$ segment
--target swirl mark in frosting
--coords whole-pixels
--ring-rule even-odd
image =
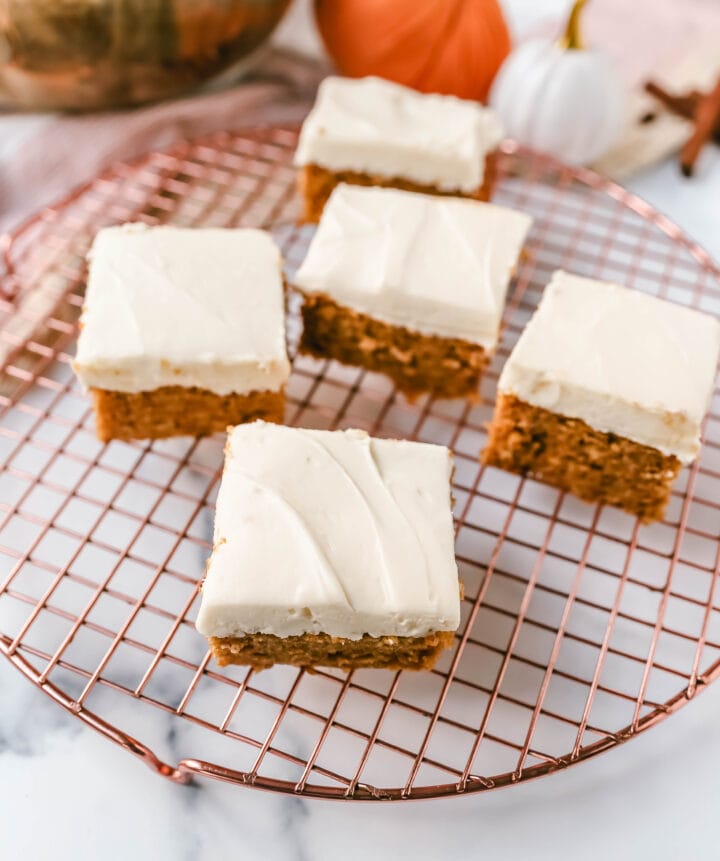
[[[449,503],[451,456],[443,446],[371,438],[362,431],[314,431],[255,422],[232,430],[216,510],[216,544],[208,568],[197,627],[205,636],[230,636],[256,632],[287,636],[313,632],[357,639],[363,636],[423,636],[431,631],[456,629],[459,619],[458,575],[454,555],[454,529]],[[292,613],[296,607],[307,607],[310,614]]]
[[[327,597],[332,601],[343,601],[347,607],[351,608],[352,604],[341,579],[327,557],[321,543],[314,534],[307,520],[297,508],[293,505],[277,490],[268,483],[262,483],[245,474],[241,474],[240,480],[248,483],[261,493],[268,494],[288,518],[299,533],[307,542],[319,564],[319,570],[324,576],[320,578],[322,586],[327,587]],[[227,537],[223,537],[221,541],[227,541]]]

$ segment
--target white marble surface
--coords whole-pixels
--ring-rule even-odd
[[[402,858],[427,859],[468,857],[603,859],[708,859],[718,857],[720,790],[716,767],[720,759],[720,684],[711,687],[681,712],[622,748],[548,778],[492,793],[433,802],[364,805],[300,800],[202,780],[190,788],[172,785],[62,711],[0,658],[0,860],[7,861],[46,859],[188,859],[335,859]],[[707,151],[701,163],[697,180],[683,181],[670,162],[634,180],[630,187],[664,211],[720,259],[720,153]],[[173,749],[174,730],[157,711],[158,731],[168,751]],[[119,725],[135,703],[125,700],[116,715]]]
[[[399,858],[427,859],[471,857],[542,859],[706,859],[717,858],[720,742],[720,685],[714,686],[680,713],[623,748],[551,777],[481,796],[426,802],[368,805],[300,800],[209,782],[186,788],[169,784],[59,710],[6,665],[0,664],[0,856],[7,861],[23,859],[136,859],[251,859],[312,861]]]

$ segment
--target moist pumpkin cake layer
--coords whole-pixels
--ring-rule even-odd
[[[284,291],[279,250],[267,232],[248,229],[187,229],[130,224],[99,231],[89,254],[90,267],[77,351],[72,365],[84,388],[92,392],[97,436],[104,441],[111,439],[159,438],[181,434],[202,435],[257,418],[282,421],[284,388],[290,372],[285,343]]]
[[[498,397],[483,462],[533,477],[573,493],[585,500],[618,506],[647,522],[662,518],[680,468],[694,461],[700,452],[702,424],[712,396],[720,347],[720,322],[711,316],[625,287],[556,271],[545,291],[539,306],[510,355],[498,382]]]
[[[92,389],[96,434],[101,441],[116,439],[127,440],[149,438],[163,438],[180,435],[205,435],[226,431],[227,427],[259,419],[281,423],[284,416],[284,391],[219,395],[209,390],[196,387],[164,386],[150,391],[128,392]]]
[[[300,168],[299,185],[304,201],[303,220],[316,222],[334,186],[341,182],[363,185],[379,185],[426,193],[462,196],[485,200],[491,196],[494,173],[494,156],[503,134],[499,120],[493,111],[475,102],[437,94],[422,94],[412,89],[375,77],[353,79],[330,76],[321,83],[314,106],[303,124],[295,157],[295,165]]]
[[[482,347],[463,340],[423,334],[386,323],[338,304],[325,295],[312,295],[305,298],[302,308],[303,330],[299,347],[300,351],[321,358],[332,358],[344,364],[364,367],[370,370],[386,374],[405,395],[411,399],[426,391],[445,398],[477,396],[481,375],[490,359]]]
[[[494,184],[496,168],[496,153],[491,153],[486,156],[482,184],[472,191],[445,191],[433,185],[414,182],[399,176],[386,176],[347,170],[333,171],[316,164],[309,164],[302,167],[298,176],[298,183],[303,201],[302,221],[309,223],[317,223],[334,188],[341,183],[363,186],[373,186],[391,188],[424,194],[456,196],[486,202],[491,199]]]
[[[300,350],[386,373],[400,389],[412,396],[426,391],[440,397],[476,396],[482,373],[497,345],[506,295],[531,219],[522,213],[485,203],[381,188],[368,188],[341,184],[333,192],[293,284],[303,295],[303,329]]]
[[[600,502],[621,508],[648,522],[661,519],[670,497],[673,483],[683,465],[678,458],[620,436],[596,430],[581,419],[565,417],[526,403],[511,395],[500,394],[482,460],[486,464],[531,477],[572,493],[585,501]]]
[[[246,664],[259,669],[279,662],[304,667],[322,666],[427,669],[451,643],[460,619],[460,587],[455,556],[450,491],[452,456],[446,447],[400,440],[374,439],[361,430],[317,431],[256,422],[234,428],[227,441],[225,465],[217,500],[213,550],[207,565],[196,629],[207,638],[218,663]]]

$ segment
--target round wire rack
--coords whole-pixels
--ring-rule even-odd
[[[70,368],[84,281],[84,256],[93,235],[103,225],[135,220],[200,226],[259,226],[271,230],[284,250],[290,282],[313,229],[298,227],[292,158],[298,130],[276,127],[212,136],[114,167],[61,202],[37,214],[5,242],[0,348],[0,650],[19,670],[62,706],[170,779],[184,783],[197,774],[271,790],[342,799],[409,799],[482,791],[544,775],[619,745],[680,708],[720,674],[720,610],[716,586],[720,567],[720,392],[715,391],[699,461],[682,473],[664,521],[647,527],[618,510],[586,504],[539,483],[479,465],[497,374],[555,267],[612,280],[714,313],[720,313],[719,271],[710,258],[646,203],[590,171],[573,169],[506,144],[500,159],[496,201],[527,211],[536,219],[506,307],[502,345],[482,385],[483,404],[423,398],[411,405],[378,375],[300,356],[294,357],[286,419],[289,424],[328,428],[356,426],[375,434],[449,444],[456,454],[454,488],[458,562],[466,591],[456,644],[430,673],[267,670],[215,666],[194,626],[200,580],[210,547],[214,503],[222,462],[222,438],[100,444],[94,436],[92,412]],[[288,325],[291,355],[298,335],[298,315],[291,302]]]

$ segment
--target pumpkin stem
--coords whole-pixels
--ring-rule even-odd
[[[581,36],[579,23],[582,10],[587,0],[575,0],[572,7],[563,36],[558,43],[563,50],[581,50],[585,47]]]

